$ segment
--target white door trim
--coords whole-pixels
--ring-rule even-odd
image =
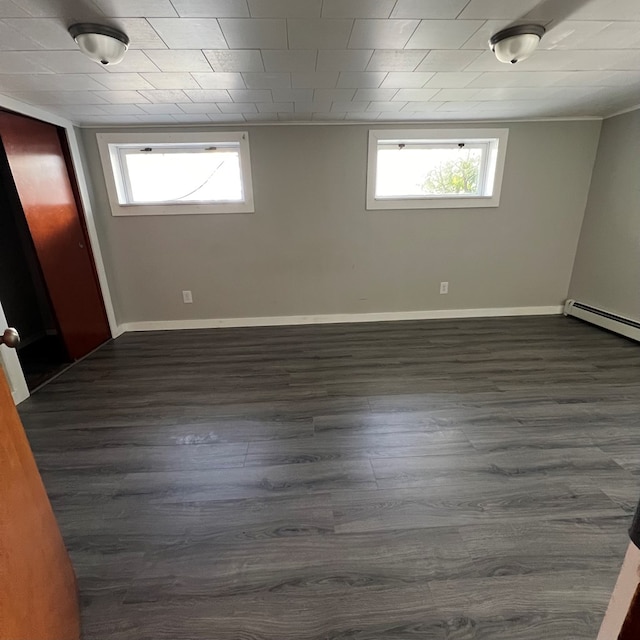
[[[4,345],[0,345],[0,363],[5,371],[15,404],[18,404],[30,396],[23,372],[15,349],[10,349]],[[4,312],[0,303],[0,333],[4,332],[4,329],[8,326]]]

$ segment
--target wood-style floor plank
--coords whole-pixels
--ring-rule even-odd
[[[536,317],[210,330],[125,334],[64,373],[20,406],[20,412],[78,575],[85,640],[426,640],[593,640],[627,545],[627,529],[640,489],[640,349],[637,344],[566,317]]]

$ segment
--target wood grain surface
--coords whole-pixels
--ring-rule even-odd
[[[541,640],[594,640],[627,546],[627,528],[640,491],[640,349],[636,344],[573,319],[550,317],[458,320],[124,334],[69,370],[21,406],[21,413],[79,577],[85,640],[334,640]]]

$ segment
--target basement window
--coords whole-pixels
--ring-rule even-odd
[[[236,213],[254,212],[248,138],[247,132],[208,134],[98,134],[97,138],[113,216]]]
[[[464,208],[495,207],[499,204],[508,133],[508,129],[487,129],[435,130],[426,129],[422,130],[370,130],[369,137],[367,196],[367,210],[391,209]]]

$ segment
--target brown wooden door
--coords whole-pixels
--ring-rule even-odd
[[[77,640],[80,636],[79,610],[75,575],[14,403],[3,370],[0,365],[0,640]]]
[[[84,232],[56,126],[11,113],[0,112],[0,135],[17,195],[25,215],[54,311],[69,355],[74,359],[82,357],[111,337],[107,319],[88,241]]]

